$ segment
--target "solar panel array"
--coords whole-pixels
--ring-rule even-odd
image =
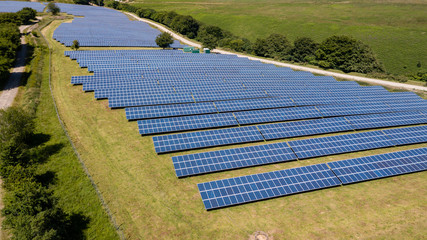
[[[205,208],[209,210],[256,201],[310,191],[339,186],[342,184],[347,184],[374,179],[427,170],[427,148],[421,148],[412,150],[390,153],[346,160],[307,166],[271,172],[213,181],[198,184],[198,188]]]
[[[354,82],[340,82],[330,77],[319,77],[306,72],[295,72],[288,68],[280,68],[232,55],[204,54],[188,54],[175,50],[162,51],[156,50],[105,50],[100,51],[70,51],[64,53],[94,74],[90,76],[77,76],[72,78],[72,84],[83,85],[83,91],[93,91],[96,99],[108,99],[110,108],[125,108],[126,119],[136,121],[140,135],[157,135],[152,137],[155,151],[160,154],[237,144],[285,139],[278,143],[264,143],[260,145],[176,155],[172,160],[177,177],[185,177],[222,171],[366,150],[427,142],[427,102],[412,92],[390,92],[380,86],[364,87]],[[198,185],[207,210],[269,198],[340,185],[340,181],[326,163],[293,170],[284,170],[274,174],[277,179],[273,180],[271,173],[243,177],[220,181],[224,187],[216,189],[212,183]],[[290,138],[334,133],[348,132],[340,135],[294,140]],[[361,132],[359,130],[406,126],[419,126]],[[241,184],[236,183],[240,178]]]
[[[56,3],[61,10],[61,12],[65,12],[72,15],[81,17],[73,19],[72,23],[62,23],[54,32],[53,38],[60,42],[66,46],[71,46],[74,40],[78,40],[81,47],[157,47],[155,40],[156,36],[160,34],[160,31],[151,27],[146,23],[138,21],[132,21],[124,14],[115,10],[102,7],[83,5]],[[177,40],[170,46],[178,49],[183,47]]]
[[[39,2],[35,2],[17,1],[0,1],[0,12],[17,12],[21,10],[26,7],[32,8],[38,12],[43,12],[46,6]]]

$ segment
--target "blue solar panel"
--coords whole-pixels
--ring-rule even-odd
[[[126,118],[129,120],[146,119],[168,117],[181,116],[194,115],[214,113],[218,113],[213,103],[209,102],[205,102],[203,103],[177,104],[171,105],[165,105],[151,106],[139,107],[127,108],[125,109],[126,113]]]
[[[181,117],[165,118],[142,120],[137,121],[138,123],[139,132],[141,135],[145,135],[162,133],[182,131],[198,129],[215,128],[219,127],[232,126],[237,126],[237,122],[234,117],[232,113],[223,113],[219,114],[197,115]]]
[[[46,6],[39,2],[16,1],[15,1],[0,1],[0,12],[17,12],[21,10],[26,7],[32,8],[38,12],[43,12],[43,11],[45,7]]]
[[[190,103],[194,102],[194,101],[190,94],[164,94],[160,95],[153,95],[131,96],[114,96],[109,99],[109,108],[119,108],[137,106],[145,106],[156,105],[167,104],[186,103]]]
[[[390,140],[385,134],[380,131],[375,131],[371,132],[367,132],[350,134],[308,139],[292,141],[288,142],[291,147],[299,159],[309,158],[343,153],[387,147],[393,146],[396,144]]]
[[[285,143],[276,143],[274,144],[262,145],[231,149],[200,153],[178,156],[172,157],[172,159],[177,177],[182,177],[227,170],[274,163],[290,161],[297,159],[290,147]]]
[[[320,164],[309,166],[271,172],[233,178],[202,183],[198,184],[198,188],[202,198],[205,208],[208,210],[256,201],[283,196],[330,187],[339,186],[340,182],[326,164]]]
[[[263,135],[267,140],[286,138],[301,136],[313,135],[325,133],[339,132],[344,131],[349,131],[354,129],[342,116],[337,118],[331,118],[310,120],[271,124],[263,125],[259,125],[258,127]]]
[[[285,97],[283,98],[265,98],[245,100],[233,101],[221,101],[215,102],[215,106],[216,106],[219,112],[240,111],[261,109],[276,108],[293,107],[295,105],[289,97]]]
[[[284,121],[295,120],[299,119],[320,118],[321,116],[318,110],[314,107],[296,107],[292,108],[273,109],[263,110],[258,110],[252,111],[238,112],[234,113],[240,125],[247,124],[262,123]]]
[[[404,128],[400,128],[384,130],[383,131],[395,144],[396,145],[403,145],[427,142],[427,124],[422,126],[408,127]]]
[[[357,103],[353,104],[333,105],[329,105],[317,106],[317,108],[321,112],[322,116],[326,117],[341,116],[355,115],[362,114],[366,114],[381,113],[392,112],[392,109],[385,104],[380,102],[378,103]]]
[[[427,123],[427,115],[422,114],[419,112],[398,112],[396,113],[377,114],[367,115],[362,115],[350,116],[344,117],[349,121],[351,125],[354,129],[367,129],[385,127],[398,126],[420,124]]]
[[[358,158],[327,163],[331,168],[331,169],[343,184],[349,184],[364,181],[381,178],[403,174],[414,172],[427,170],[427,148],[420,148],[418,149],[388,153],[384,154]]]
[[[245,142],[250,142],[263,141],[264,139],[258,130],[255,126],[244,127],[223,129],[195,132],[183,133],[171,135],[157,136],[153,137],[154,146],[157,153],[163,153],[180,151],[194,149],[233,144]]]

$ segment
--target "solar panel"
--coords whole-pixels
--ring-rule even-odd
[[[185,155],[171,157],[172,159],[177,177],[185,177],[195,175],[227,170],[247,167],[296,160],[297,158],[289,146],[285,143],[277,143],[271,144],[254,146],[208,152]]]
[[[427,170],[427,148],[420,148],[411,150],[389,153],[352,159],[327,163],[331,168],[331,169],[343,184],[349,184],[364,181],[381,178],[403,174]]]
[[[142,120],[137,121],[140,135],[144,135],[182,131],[198,129],[215,128],[219,127],[232,126],[237,126],[237,122],[234,117],[232,113],[222,113],[220,114],[198,115],[179,117],[154,119]]]
[[[349,134],[326,137],[307,139],[287,142],[291,147],[299,159],[309,158],[344,153],[379,148],[394,146],[395,144],[385,134],[380,131],[371,131],[373,132],[368,132]]]
[[[205,209],[210,210],[240,204],[262,200],[325,188],[339,186],[340,182],[326,164],[315,165],[283,170],[239,177],[208,182],[198,184],[198,188],[202,198]]]
[[[422,114],[419,112],[399,112],[395,113],[378,114],[366,115],[362,115],[350,116],[344,117],[349,121],[351,125],[354,129],[370,129],[384,127],[396,126],[411,125],[418,124],[427,123],[427,116]]]
[[[291,99],[287,97],[282,98],[269,98],[251,99],[247,100],[229,101],[221,101],[215,102],[215,106],[216,106],[219,112],[241,111],[248,110],[262,109],[275,108],[280,108],[291,107],[295,106]]]
[[[347,122],[345,118],[341,117],[335,118],[330,118],[310,120],[271,124],[263,125],[259,125],[258,127],[263,135],[267,140],[286,138],[301,136],[315,135],[317,134],[347,131],[353,130],[353,127]]]
[[[299,119],[320,118],[321,116],[318,110],[314,107],[296,107],[292,108],[286,108],[276,109],[260,110],[240,112],[236,112],[234,113],[239,123],[243,125],[246,124],[262,123],[284,121],[295,120]]]
[[[210,102],[205,102],[203,103],[177,104],[171,105],[166,105],[150,106],[140,107],[126,108],[125,110],[126,114],[126,118],[129,120],[146,119],[168,117],[180,116],[197,115],[202,114],[217,113],[215,106]]]
[[[210,147],[214,146],[229,145],[238,143],[249,142],[263,141],[264,139],[258,130],[255,126],[244,127],[223,129],[204,131],[184,133],[171,135],[157,136],[153,137],[153,142],[157,153],[161,153],[174,152],[186,150]]]
[[[154,105],[169,104],[186,103],[190,103],[194,102],[194,101],[190,94],[164,94],[160,95],[154,95],[132,96],[114,96],[109,99],[109,108],[119,108],[137,106],[147,106]]]
[[[422,126],[408,127],[404,128],[400,128],[384,130],[383,131],[395,144],[396,145],[403,145],[427,142],[427,124]]]
[[[317,108],[321,112],[322,116],[326,117],[341,116],[356,115],[363,114],[384,113],[388,112],[392,112],[391,108],[386,105],[386,104],[380,102],[378,103],[359,103],[353,104],[333,105],[329,105],[317,106]]]

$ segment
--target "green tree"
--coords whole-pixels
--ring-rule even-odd
[[[157,36],[155,40],[157,45],[162,48],[164,49],[170,46],[174,41],[172,37],[169,33],[165,32],[163,32]]]
[[[20,17],[23,24],[26,24],[30,22],[30,20],[32,20],[36,19],[37,11],[31,8],[26,7],[16,13],[20,16]]]
[[[199,24],[193,17],[189,16],[184,16],[180,15],[175,17],[171,23],[170,27],[174,30],[182,34],[187,36],[192,39],[196,37],[199,29]]]
[[[60,9],[55,3],[51,2],[47,5],[47,12],[51,12],[53,15],[57,15],[60,11]]]
[[[377,72],[383,72],[384,68],[383,67],[376,58],[369,46],[353,38],[346,36],[331,36],[322,42],[316,52],[316,60],[319,66],[326,68],[332,68],[341,70],[345,72],[358,72],[362,73]]]
[[[294,46],[292,50],[291,51],[292,60],[298,62],[310,62],[310,60],[314,60],[315,58],[315,53],[318,48],[319,44],[314,41],[313,39],[306,37],[298,37],[294,42]]]
[[[279,34],[272,34],[266,38],[266,42],[267,46],[266,55],[268,57],[279,59],[286,59],[292,47],[290,43],[287,38],[283,35]]]
[[[211,49],[215,49],[218,45],[219,41],[224,38],[224,34],[221,28],[220,28],[216,26],[212,26],[208,25],[209,26],[201,26],[197,34],[197,40],[198,40],[203,43],[202,44],[204,48],[205,47]]]
[[[87,0],[74,0],[72,1],[76,4],[87,5],[89,5],[89,2],[91,1]]]
[[[71,44],[71,49],[74,50],[78,50],[80,46],[79,41],[78,40],[74,40],[72,46]]]
[[[266,57],[268,49],[267,42],[265,39],[262,39],[258,38],[253,45],[253,51],[256,56]]]

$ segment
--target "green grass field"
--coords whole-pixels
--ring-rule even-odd
[[[76,62],[64,57],[63,52],[68,49],[51,39],[54,28],[60,24],[56,20],[45,32],[53,47],[53,89],[60,113],[80,154],[119,224],[123,228],[128,239],[248,239],[250,235],[257,231],[264,231],[276,239],[311,239],[384,238],[404,239],[408,238],[421,239],[427,235],[426,202],[425,197],[427,193],[427,174],[423,172],[301,194],[227,208],[208,212],[204,209],[196,184],[202,182],[264,172],[362,156],[427,146],[423,144],[340,155],[300,161],[249,168],[182,179],[176,179],[171,160],[171,156],[180,154],[156,155],[154,149],[151,137],[142,137],[138,134],[136,122],[127,122],[123,109],[113,110],[108,107],[108,101],[96,101],[92,93],[82,93],[82,86],[72,86],[69,79],[74,75],[89,75],[85,69],[80,69]],[[210,149],[212,150],[236,147],[234,146]],[[206,151],[206,150],[190,151],[190,153]]]
[[[108,217],[97,195],[87,176],[83,170],[57,118],[49,87],[49,55],[46,48],[42,54],[38,53],[41,60],[35,64],[32,62],[27,67],[26,71],[29,75],[29,79],[24,86],[20,87],[19,94],[15,100],[14,105],[22,107],[32,105],[33,102],[39,102],[35,118],[35,134],[46,139],[42,146],[43,148],[47,149],[49,158],[37,168],[37,173],[43,176],[58,199],[59,206],[67,213],[71,215],[75,231],[81,232],[83,239],[118,239],[117,233],[110,222]],[[46,17],[40,24],[42,27],[50,18]],[[45,44],[40,37],[37,41],[38,45]],[[10,238],[4,231],[1,237]],[[41,85],[38,87],[37,79],[41,79]],[[33,40],[33,38],[28,37],[28,39]]]
[[[131,4],[157,10],[175,11],[181,14],[188,14],[205,23],[219,26],[239,36],[245,37],[251,40],[267,36],[272,33],[280,33],[292,40],[300,36],[308,36],[319,42],[334,34],[341,34],[350,35],[370,45],[378,57],[384,64],[388,72],[405,75],[420,70],[415,66],[420,60],[423,70],[427,69],[427,11],[427,2],[420,0],[405,1],[401,0],[393,0],[387,1],[381,0],[371,1],[363,0],[341,1],[336,0],[330,1],[323,0],[307,1],[285,0],[265,0],[261,1],[251,0],[216,0],[212,1],[190,0],[175,0],[171,1],[153,0],[137,0]]]

